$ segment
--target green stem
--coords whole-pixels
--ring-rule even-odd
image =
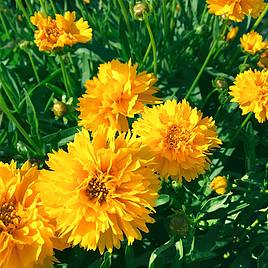
[[[236,140],[242,129],[243,129],[250,119],[252,117],[253,113],[251,113],[253,112],[249,113],[240,126],[232,137],[232,138],[227,145],[224,151],[223,150],[224,159],[222,160],[222,164],[224,164],[227,158],[226,158],[225,154],[227,153],[228,149],[230,149],[231,148],[233,144]],[[218,161],[213,165],[213,169],[216,170],[220,162],[220,159],[218,159]]]
[[[218,41],[214,40],[211,48],[210,49],[210,50],[205,60],[196,77],[187,93],[185,97],[185,99],[188,99],[190,96],[192,92],[195,88],[198,82],[206,67],[213,54],[217,44],[217,42]]]
[[[21,0],[16,0],[16,2],[18,6],[22,12],[23,15],[26,19],[31,28],[33,29],[33,25],[32,25],[29,17],[30,17],[27,12],[23,5]]]
[[[162,8],[163,10],[163,16],[164,32],[164,40],[166,40],[168,36],[168,28],[167,17],[167,13],[166,4],[167,0],[163,0]]]
[[[64,83],[66,90],[67,96],[70,97],[74,96],[71,85],[68,74],[66,69],[65,64],[63,60],[62,56],[59,56],[60,63],[63,76]]]
[[[47,12],[45,4],[43,1],[44,0],[39,0],[41,7],[42,11],[46,16],[47,14]]]
[[[148,18],[146,15],[144,19],[150,38],[150,41],[152,45],[153,52],[154,66],[154,72],[156,75],[157,71],[157,64],[156,49],[156,45],[154,37],[149,23]]]
[[[245,65],[246,64],[249,57],[248,55],[244,58],[243,65]]]
[[[17,120],[9,110],[1,94],[0,97],[0,107],[2,111],[6,114],[10,121],[12,121],[16,127],[28,142],[35,151],[41,155],[43,155],[43,153],[40,149],[39,146],[37,146],[27,133],[19,123]]]
[[[31,14],[33,14],[33,11],[32,6],[29,2],[29,0],[25,0],[25,2],[30,13]]]
[[[118,0],[119,6],[120,4],[121,11],[123,15],[124,19],[126,23],[129,34],[132,35],[132,32],[130,24],[127,13],[127,10],[123,2],[123,0]]]
[[[0,18],[5,32],[9,39],[10,39],[10,34],[6,26],[5,21],[3,17],[2,12],[0,12]]]
[[[40,82],[40,79],[34,63],[32,56],[30,53],[30,52],[27,51],[26,53],[27,53],[31,63],[33,71],[34,71],[35,76],[38,83]]]
[[[55,15],[57,12],[55,6],[52,0],[49,0],[49,1]]]
[[[258,27],[262,20],[265,16],[268,11],[268,4],[266,4],[266,6],[262,13],[258,18],[254,24],[252,28],[254,30]]]
[[[142,61],[143,65],[146,59],[147,58],[152,46],[151,43],[151,41],[148,46],[145,54]]]
[[[206,98],[203,103],[202,109],[203,109],[210,98],[214,93],[218,91],[217,87],[216,89],[215,87],[206,97]]]

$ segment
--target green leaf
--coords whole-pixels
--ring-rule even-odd
[[[228,207],[228,204],[225,204],[225,203],[228,199],[230,197],[231,193],[230,194],[218,196],[210,199],[204,202],[200,210],[207,213],[213,212],[219,209]]]
[[[163,205],[169,202],[170,200],[170,198],[168,194],[161,194],[156,201],[156,205],[155,205],[156,207],[159,206]]]

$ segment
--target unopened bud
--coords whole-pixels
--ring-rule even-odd
[[[67,105],[64,103],[60,101],[58,101],[54,103],[52,110],[55,116],[58,117],[63,117],[67,112]]]
[[[190,221],[186,214],[183,212],[178,212],[171,216],[169,226],[170,231],[176,235],[185,236],[188,234],[190,227]]]
[[[145,2],[137,2],[133,8],[133,13],[136,19],[141,20],[145,19],[144,18],[150,10],[149,5]]]
[[[210,184],[210,188],[216,192],[217,194],[221,195],[226,193],[227,192],[228,182],[227,178],[224,176],[218,176],[214,178]]]
[[[214,86],[219,89],[226,89],[228,86],[228,81],[227,83],[226,79],[222,78],[217,78],[214,83],[216,84]]]

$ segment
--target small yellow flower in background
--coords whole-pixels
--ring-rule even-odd
[[[52,267],[53,255],[53,247],[54,231],[55,227],[51,224],[44,211],[36,190],[36,183],[39,172],[36,167],[32,167],[30,162],[26,162],[20,169],[16,169],[16,163],[6,164],[0,161],[0,239],[1,243],[0,258],[0,268],[17,268]]]
[[[162,177],[166,177],[170,176],[174,179],[181,181],[183,177],[188,181],[195,179],[199,174],[203,174],[208,169],[210,161],[208,157],[211,149],[218,147],[222,143],[217,137],[215,124],[212,118],[206,117],[202,118],[202,113],[195,108],[193,110],[185,99],[179,103],[174,100],[168,100],[163,105],[155,106],[151,108],[145,107],[142,117],[133,123],[133,132],[141,137],[143,143],[149,146],[156,158],[156,169]]]
[[[227,32],[226,41],[232,41],[237,35],[239,28],[240,27],[235,26],[237,27],[231,27],[228,33]]]
[[[100,126],[93,134],[92,142],[90,140],[89,133],[85,130],[75,135],[74,142],[68,144],[68,152],[61,150],[49,155],[48,165],[51,170],[42,170],[38,187],[45,202],[47,212],[50,216],[55,217],[60,235],[67,238],[73,246],[79,244],[82,248],[96,250],[97,246],[102,254],[106,248],[111,252],[113,247],[119,248],[125,234],[130,245],[136,239],[142,239],[141,231],[148,232],[146,223],[153,223],[154,219],[150,215],[154,210],[155,201],[158,196],[159,182],[152,170],[153,158],[148,152],[148,148],[142,146],[140,140],[129,134],[118,134],[116,138],[114,130]]]
[[[84,0],[82,1],[86,4],[90,4],[90,0]]]
[[[263,41],[263,37],[258,33],[254,31],[248,32],[250,33],[245,34],[240,38],[241,46],[243,49],[245,51],[251,54],[255,54],[260,51],[268,48],[268,43],[267,41]]]
[[[240,22],[243,20],[246,15],[249,15],[253,17],[253,18],[257,18],[265,8],[265,4],[264,0],[206,0],[208,5],[209,11],[211,13],[220,16],[224,16],[231,20],[235,21]]]
[[[221,195],[226,193],[227,192],[228,182],[227,178],[224,176],[218,176],[214,178],[210,184],[210,188],[216,192],[217,194]]]
[[[71,46],[77,43],[84,43],[89,42],[92,38],[92,29],[88,25],[88,23],[81,18],[77,21],[75,21],[75,12],[71,12],[67,11],[69,12],[65,12],[64,16],[56,14],[56,19],[52,19],[50,16],[46,17],[40,12],[35,12],[34,16],[31,17],[31,23],[39,29],[35,31],[35,42],[38,47],[40,51],[51,51],[56,48],[61,48],[66,45]]]
[[[154,104],[158,102],[156,97],[151,96],[158,91],[154,86],[157,80],[154,75],[146,72],[137,73],[137,65],[132,65],[130,60],[128,63],[122,63],[117,60],[113,60],[110,62],[100,65],[98,75],[91,80],[88,80],[85,85],[86,89],[86,93],[79,100],[79,106],[78,111],[80,111],[79,120],[80,118],[79,126],[80,125],[90,130],[95,130],[101,124],[122,131],[126,131],[129,129],[128,122],[128,118],[134,118],[135,114],[138,114],[142,112],[144,108],[144,104]]]
[[[266,51],[265,52],[261,54],[260,59],[258,63],[258,66],[264,68],[268,68],[268,50]]]
[[[253,112],[258,122],[262,123],[268,119],[268,71],[265,70],[261,71],[255,71],[249,70],[242,73],[238,74],[234,81],[234,85],[230,86],[230,95],[233,97],[232,102],[237,102],[242,111],[242,116],[250,112]]]

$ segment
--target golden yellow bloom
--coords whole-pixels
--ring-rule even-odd
[[[226,193],[228,185],[228,181],[226,177],[224,176],[218,176],[216,177],[215,177],[212,181],[210,185],[210,188],[216,192],[217,194],[221,195]]]
[[[134,115],[142,112],[144,108],[144,104],[152,104],[157,103],[157,98],[152,96],[156,91],[154,85],[157,80],[153,74],[149,74],[145,71],[137,74],[137,65],[131,65],[131,61],[127,64],[121,62],[117,60],[112,60],[112,61],[99,66],[99,74],[91,80],[88,80],[85,85],[86,89],[86,93],[79,100],[80,122],[78,124],[90,130],[95,130],[101,123],[107,126],[122,131],[127,131],[129,128],[127,118],[134,118]]]
[[[54,227],[46,216],[36,190],[36,183],[39,172],[36,167],[31,167],[31,163],[27,162],[20,169],[16,169],[16,163],[6,164],[0,162],[0,243],[0,268],[17,268],[52,267],[53,253],[53,245],[52,240],[54,237]]]
[[[235,39],[236,36],[238,32],[239,28],[240,27],[231,27],[228,33],[227,32],[226,40],[229,41],[233,41],[231,40]]]
[[[229,19],[235,21],[240,22],[244,19],[245,15],[249,15],[253,17],[253,18],[257,18],[265,8],[265,4],[264,0],[207,0],[208,7],[210,13],[220,16],[225,16]]]
[[[260,59],[258,63],[258,66],[264,68],[268,68],[268,50],[266,50],[263,54],[262,52]]]
[[[202,113],[196,109],[192,109],[186,99],[179,103],[174,100],[167,100],[164,105],[155,106],[152,108],[145,108],[141,118],[133,123],[133,132],[141,137],[143,143],[149,146],[156,158],[156,169],[162,177],[169,177],[176,178],[181,181],[183,176],[188,181],[196,178],[199,174],[203,174],[209,166],[209,159],[210,149],[217,147],[222,143],[217,137],[214,121],[210,118],[206,117],[202,118]]]
[[[67,237],[69,242],[74,246],[78,244],[83,248],[96,250],[97,246],[102,254],[106,247],[110,252],[114,247],[119,248],[125,234],[130,245],[135,239],[142,239],[140,231],[149,232],[145,223],[153,223],[154,219],[149,214],[153,212],[153,207],[158,194],[159,182],[152,170],[151,166],[153,161],[147,150],[138,139],[127,134],[119,134],[115,139],[115,131],[101,126],[93,134],[92,142],[90,140],[89,133],[85,130],[75,135],[74,142],[68,144],[68,152],[61,150],[49,155],[48,165],[51,170],[42,170],[38,187],[45,202],[47,213],[57,221],[58,229],[62,237]]]
[[[52,19],[50,16],[46,17],[40,12],[36,12],[31,18],[31,23],[39,29],[35,31],[35,42],[41,51],[50,51],[56,48],[61,48],[66,45],[71,46],[77,43],[86,43],[92,39],[92,29],[88,27],[88,23],[81,18],[77,21],[75,21],[75,12],[71,12],[67,11],[64,16],[57,14],[56,19]]]
[[[259,71],[255,71],[249,70],[242,73],[238,74],[235,79],[234,84],[230,88],[230,95],[233,96],[232,102],[237,102],[242,110],[242,116],[250,112],[254,113],[257,120],[262,123],[268,119],[268,70]]]
[[[255,54],[260,51],[268,48],[268,42],[264,41],[263,42],[263,37],[258,33],[253,30],[252,31],[246,34],[245,34],[240,38],[241,46],[244,50],[245,51],[251,54]]]

